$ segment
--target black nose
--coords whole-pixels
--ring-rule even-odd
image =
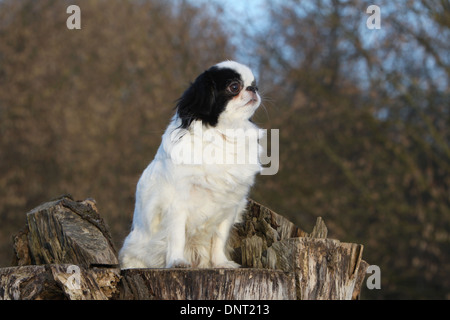
[[[249,86],[245,89],[248,91],[252,91],[253,93],[257,93],[255,92],[259,89],[255,86]]]

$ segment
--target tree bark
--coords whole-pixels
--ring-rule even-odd
[[[106,300],[111,298],[117,289],[117,285],[120,279],[120,270],[116,268],[86,268],[75,265],[61,264],[56,265],[34,265],[4,268],[0,268],[0,300]]]
[[[366,270],[361,266],[362,246],[357,244],[343,243],[337,240],[327,239],[301,238],[293,238],[280,241],[271,246],[267,265],[274,269],[280,269],[287,272],[293,272],[295,276],[297,295],[298,299],[303,300],[349,300],[353,298],[354,292],[357,297],[358,293],[354,290],[360,290],[360,286],[357,286],[357,280],[361,279],[359,276],[360,272],[365,273]]]
[[[194,299],[199,300],[212,299],[216,300],[317,299],[358,299],[368,264],[361,259],[363,246],[326,238],[328,231],[322,219],[318,218],[316,224],[311,233],[307,233],[282,216],[250,199],[243,221],[233,227],[227,245],[232,259],[243,266],[239,269],[136,269],[120,270],[116,251],[107,227],[99,215],[94,200],[76,201],[67,196],[40,205],[26,215],[27,226],[14,237],[15,267],[0,268],[0,299],[69,299],[73,300],[94,299]]]
[[[122,281],[120,281],[117,299],[172,300],[291,300],[296,300],[294,275],[277,270],[257,269],[128,269],[122,271]]]
[[[301,229],[282,216],[250,199],[247,211],[243,222],[235,225],[230,236],[231,257],[244,267],[276,269],[295,273],[297,299],[358,299],[368,265],[362,258],[363,245],[357,244],[342,243],[338,240],[326,239],[328,232],[327,228],[321,217],[317,218],[316,224],[310,234]]]
[[[98,213],[94,200],[90,199],[80,202],[65,196],[57,200],[42,204],[26,214],[27,223],[26,227],[14,237],[15,265],[63,264],[68,263],[87,267],[92,266],[118,266],[118,261],[116,251],[113,245],[109,231]]]

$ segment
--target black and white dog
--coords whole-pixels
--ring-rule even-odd
[[[245,208],[249,191],[254,182],[255,176],[262,169],[259,161],[248,161],[251,157],[257,159],[260,148],[248,146],[250,139],[243,144],[240,135],[253,131],[258,132],[258,128],[250,119],[260,104],[261,100],[253,73],[248,67],[233,61],[224,61],[212,67],[199,75],[178,101],[177,111],[162,137],[162,142],[154,159],[142,174],[137,186],[135,208],[131,232],[125,240],[119,255],[121,268],[168,268],[172,267],[223,268],[232,268],[240,266],[227,258],[226,244],[232,225],[239,219]],[[245,153],[247,161],[236,162],[236,158]]]

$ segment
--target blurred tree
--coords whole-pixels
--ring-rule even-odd
[[[369,298],[449,298],[450,246],[450,147],[449,82],[450,6],[448,1],[381,1],[381,30],[368,30],[366,8],[373,3],[365,0],[268,1],[252,27],[251,16],[243,17],[236,14],[232,22],[222,15],[228,4],[208,7],[208,1],[196,6],[185,0],[100,1],[4,0],[0,3],[0,259],[0,265],[9,265],[11,237],[24,223],[24,212],[62,193],[71,192],[77,198],[94,197],[110,226],[118,247],[129,229],[133,210],[135,186],[141,172],[153,157],[177,99],[196,74],[217,61],[251,53],[250,62],[259,75],[259,85],[265,98],[264,107],[254,119],[264,127],[280,129],[280,172],[274,176],[260,176],[251,196],[306,228],[311,227],[317,216],[324,217],[333,238],[365,244],[365,260],[381,267],[382,287],[380,291],[362,291]],[[68,30],[66,8],[71,3],[81,7],[81,30]]]
[[[77,199],[95,198],[101,211],[110,225],[118,247],[130,227],[134,203],[135,186],[142,171],[152,159],[160,142],[160,138],[174,111],[175,102],[195,75],[214,63],[233,56],[234,52],[226,33],[217,22],[203,11],[184,1],[100,1],[6,0],[0,3],[0,173],[0,265],[9,265],[11,258],[11,237],[25,222],[24,214],[37,205],[61,194],[70,193]],[[81,9],[81,30],[68,30],[66,26],[68,4],[77,4]]]
[[[380,266],[382,273],[382,291],[376,292],[364,291],[369,298],[449,298],[450,283],[446,276],[450,271],[450,181],[449,48],[449,2],[410,1],[399,3],[381,2],[381,30],[369,30],[366,26],[368,1],[344,1],[336,0],[309,2],[289,0],[281,3],[268,2],[270,29],[262,33],[257,42],[261,58],[261,87],[271,89],[265,93],[277,102],[278,114],[271,118],[268,125],[280,129],[280,172],[266,184],[259,184],[254,191],[255,198],[264,198],[266,203],[280,212],[287,213],[301,224],[312,224],[316,215],[325,217],[333,236],[343,240],[358,241],[366,246],[364,255],[368,262]]]

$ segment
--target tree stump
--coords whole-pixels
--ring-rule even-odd
[[[350,244],[327,238],[327,229],[322,219],[318,218],[312,233],[307,233],[282,216],[250,199],[243,221],[233,227],[228,244],[231,258],[243,267],[239,269],[136,269],[120,270],[116,252],[108,229],[98,213],[94,200],[74,201],[69,195],[38,206],[26,215],[26,228],[13,237],[16,267],[0,268],[0,299],[69,299],[73,300],[139,299],[252,300],[333,299],[354,299],[358,297],[368,264],[361,259],[363,246],[358,244]]]
[[[101,269],[94,267],[88,269],[74,265],[59,264],[57,265],[33,265],[14,267],[0,268],[0,300],[107,300],[111,298],[115,292],[117,284],[120,278],[120,269]]]
[[[295,273],[297,298],[302,300],[339,299],[356,299],[359,295],[368,264],[362,260],[363,245],[357,244],[342,243],[338,240],[326,239],[328,233],[326,225],[320,217],[317,220],[312,232],[309,234],[275,212],[250,199],[247,211],[243,222],[234,226],[228,245],[232,248],[232,258],[245,267],[275,269]]]
[[[172,300],[290,300],[296,300],[294,275],[277,270],[257,269],[128,269],[122,271],[122,279],[117,299]]]
[[[75,201],[68,196],[64,196],[61,198],[41,205],[26,214],[27,224],[24,230],[14,237],[15,264],[19,265],[62,264],[69,263],[87,267],[94,266],[118,266],[118,258],[109,232],[98,212],[94,200],[90,199],[81,202]]]
[[[301,238],[293,238],[280,241],[274,244],[269,250],[272,251],[268,255],[268,265],[274,269],[280,269],[286,271],[291,271],[295,274],[295,278],[297,291],[297,297],[302,300],[348,300],[352,299],[358,277],[362,252],[362,246],[357,244],[341,243],[337,240],[327,239]]]

